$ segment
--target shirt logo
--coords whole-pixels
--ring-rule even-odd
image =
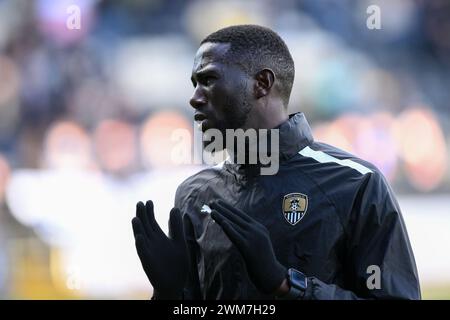
[[[211,209],[208,205],[204,204],[201,209],[201,213],[203,213],[210,214],[212,210]]]
[[[291,193],[284,196],[283,201],[282,207],[284,216],[287,221],[292,225],[296,224],[303,218],[306,213],[308,205],[308,199],[307,195],[300,193]]]

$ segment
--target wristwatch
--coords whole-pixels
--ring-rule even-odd
[[[307,288],[308,283],[307,278],[303,273],[293,268],[288,269],[287,279],[290,287],[289,292],[284,295],[277,298],[287,300],[294,300],[303,299]]]

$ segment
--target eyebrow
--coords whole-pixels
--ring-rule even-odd
[[[195,82],[194,75],[198,78],[199,77],[205,76],[207,74],[214,74],[219,75],[219,71],[217,67],[211,67],[207,66],[192,74],[191,79],[192,83],[194,83]]]

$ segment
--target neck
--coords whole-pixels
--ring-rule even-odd
[[[276,128],[289,119],[288,113],[284,105],[280,104],[279,105],[271,104],[273,105],[261,106],[255,106],[248,118],[246,124],[242,129],[245,131],[249,129],[256,129],[257,131],[261,129],[268,129],[268,130]],[[271,150],[270,142],[272,142],[270,131],[264,139],[269,139],[265,142],[259,141],[260,138],[259,133],[256,133],[256,141],[245,140],[244,149],[238,150],[236,149],[239,144],[236,140],[234,142],[232,150],[227,150],[233,162],[240,162],[237,158],[238,154],[244,157],[246,165],[242,167],[259,167],[261,155],[266,156],[268,151]],[[252,158],[256,159],[257,163],[254,165],[249,165],[253,161],[246,162]]]
[[[250,129],[248,128],[257,129],[272,129],[277,127],[284,122],[288,120],[289,116],[286,108],[281,102],[264,105],[258,105],[254,107],[248,118],[244,129]]]

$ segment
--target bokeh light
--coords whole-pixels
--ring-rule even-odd
[[[136,254],[130,224],[136,201],[155,200],[156,218],[165,232],[176,188],[186,178],[205,167],[199,164],[201,144],[189,104],[192,88],[190,78],[194,55],[201,40],[208,34],[224,26],[243,23],[254,23],[273,28],[286,41],[295,63],[296,73],[288,112],[304,112],[314,131],[315,140],[336,146],[376,165],[388,179],[398,197],[410,235],[426,297],[435,291],[426,291],[433,281],[447,286],[446,297],[450,297],[450,255],[433,256],[434,252],[445,252],[448,241],[450,194],[450,75],[450,2],[446,0],[420,1],[398,0],[327,1],[307,0],[273,1],[268,0],[116,1],[89,0],[35,1],[0,0],[0,215],[3,219],[0,225],[0,298],[138,297],[148,299],[149,285]],[[368,5],[380,5],[383,30],[369,30],[366,25]],[[67,28],[68,19],[75,11],[67,11],[72,4],[80,8],[80,29]],[[84,290],[70,290],[74,267],[79,269]],[[102,231],[97,227],[105,221],[109,223]]]
[[[187,150],[192,150],[192,131],[193,125],[190,126],[185,117],[175,112],[164,111],[153,115],[148,118],[142,126],[140,138],[140,144],[142,155],[144,165],[150,168],[167,168],[182,163],[191,164],[192,152],[187,153],[176,154],[176,149]],[[177,141],[177,133],[189,133],[189,139]],[[184,159],[174,158],[179,156],[185,157]],[[186,137],[183,134],[179,137]]]
[[[443,133],[436,118],[428,108],[424,107],[415,107],[407,110],[401,114],[395,126],[396,139],[399,145],[401,156],[406,165],[405,168],[408,178],[415,187],[423,191],[430,191],[436,188],[441,183],[448,168],[448,159],[445,140]]]
[[[71,44],[84,38],[89,32],[94,19],[95,9],[95,4],[98,0],[61,0],[56,2],[49,0],[36,0],[36,6],[38,25],[43,34],[44,34],[57,43],[66,45]],[[73,14],[77,11],[67,10],[72,6],[76,6],[80,14],[80,28],[74,29],[69,29],[67,26],[67,21],[69,14],[75,15]]]
[[[316,140],[324,142],[333,145],[372,163],[381,170],[388,180],[393,180],[397,169],[398,159],[398,154],[392,128],[394,121],[394,117],[388,112],[378,113],[365,115],[351,114],[346,114],[339,117],[331,122],[326,123],[322,123],[314,127],[314,133]]]
[[[93,167],[91,144],[91,139],[85,130],[76,123],[68,121],[62,121],[56,123],[50,127],[47,133],[45,141],[45,147],[44,162],[47,167],[58,169],[87,169]]]
[[[9,164],[5,158],[1,153],[0,156],[0,205],[4,202],[5,192],[10,175],[10,168]]]
[[[133,165],[136,165],[137,157],[137,142],[136,133],[134,127],[125,121],[115,120],[103,120],[97,127],[94,134],[94,142],[96,154],[102,168],[109,172],[116,173],[126,173],[126,171],[131,169]]]

